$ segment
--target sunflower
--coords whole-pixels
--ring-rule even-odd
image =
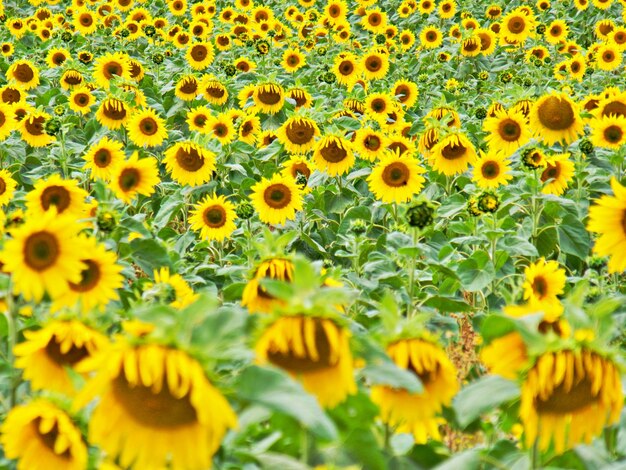
[[[13,55],[14,51],[14,47],[12,43],[8,42],[5,42],[0,44],[0,53],[5,57],[9,57]]]
[[[460,51],[462,56],[469,57],[475,57],[481,53],[481,41],[479,37],[475,35],[473,35],[461,41]]]
[[[15,366],[23,371],[23,378],[30,381],[30,385],[33,390],[49,390],[73,396],[76,392],[72,379],[66,368],[74,369],[74,366],[84,359],[92,356],[108,345],[107,337],[78,321],[52,321],[37,331],[25,331],[25,341],[15,346],[14,351],[16,358]]]
[[[18,125],[13,112],[12,107],[0,101],[0,141],[5,140],[10,134]]]
[[[294,179],[305,194],[311,191],[307,186],[308,180],[313,172],[313,168],[309,160],[305,157],[301,155],[292,155],[288,161],[282,163],[281,165],[284,169],[281,173]],[[304,178],[304,183],[300,178]]]
[[[165,468],[169,464],[173,468],[209,468],[214,454],[227,430],[236,427],[237,418],[226,399],[208,380],[201,365],[184,351],[155,344],[132,345],[121,342],[107,352],[82,363],[80,368],[86,371],[96,371],[96,375],[87,385],[75,403],[75,407],[86,405],[95,395],[100,397],[89,420],[89,441],[100,447],[112,458],[118,458],[122,468]],[[115,423],[115,433],[111,433],[111,423]]]
[[[626,117],[622,116],[612,115],[599,118],[597,118],[591,121],[591,126],[592,130],[591,137],[591,141],[594,146],[604,148],[615,150],[619,150],[624,143],[626,143]]]
[[[53,48],[48,51],[46,58],[46,63],[50,68],[54,68],[62,66],[67,60],[71,58],[71,54],[67,49],[61,48]]]
[[[130,80],[130,64],[128,55],[120,52],[115,53],[108,53],[101,56],[95,60],[93,72],[93,78],[99,86],[105,89],[109,89],[111,81],[118,77],[123,80]]]
[[[389,59],[387,55],[379,52],[376,50],[372,50],[361,57],[361,69],[364,76],[367,80],[372,80],[381,79],[385,77],[389,69]]]
[[[84,87],[78,87],[72,90],[69,99],[69,106],[72,111],[82,114],[86,114],[90,112],[91,108],[95,102],[95,99],[91,92],[89,88],[82,86]]]
[[[294,268],[293,264],[289,259],[279,258],[271,258],[261,262],[255,269],[253,277],[249,280],[244,289],[242,295],[241,305],[247,308],[250,313],[271,313],[278,306],[284,305],[283,301],[272,296],[260,283],[260,279],[266,279],[279,280],[285,282],[292,282]]]
[[[138,194],[149,196],[154,193],[156,185],[160,182],[158,166],[156,159],[149,157],[140,159],[135,151],[127,161],[121,163],[112,169],[111,180],[109,184],[110,188],[115,194],[120,199],[126,203],[130,203]]]
[[[352,53],[342,53],[335,58],[332,70],[336,78],[337,83],[351,88],[359,78],[362,72],[362,68],[357,59]]]
[[[252,96],[256,108],[261,112],[268,114],[275,114],[283,108],[285,97],[283,89],[279,84],[273,83],[267,83],[265,84],[257,85],[254,89]]]
[[[306,62],[304,54],[295,48],[289,48],[284,51],[282,57],[281,66],[286,72],[291,73],[295,72],[304,66]]]
[[[320,132],[316,122],[309,118],[298,116],[292,116],[278,129],[276,133],[279,141],[285,148],[288,152],[296,154],[304,153],[312,149],[315,145],[315,138],[320,136]]]
[[[438,14],[441,19],[450,19],[456,14],[457,8],[456,2],[453,0],[444,0],[439,3],[438,10]]]
[[[124,160],[125,156],[122,143],[104,136],[100,141],[91,146],[83,157],[86,162],[84,167],[91,170],[91,179],[99,178],[109,182],[113,169]]]
[[[378,8],[374,8],[374,9],[367,11],[361,20],[361,26],[366,30],[370,32],[375,34],[382,33],[387,25],[388,19],[386,13],[382,11]]]
[[[162,144],[167,137],[168,133],[165,122],[162,118],[158,116],[155,110],[151,108],[147,108],[133,113],[126,124],[129,139],[136,145],[144,147],[156,147]]]
[[[520,112],[501,110],[496,113],[494,117],[486,117],[482,128],[490,134],[485,138],[489,145],[490,150],[497,153],[502,152],[509,155],[528,142],[531,136],[524,115]]]
[[[116,130],[123,126],[127,121],[130,115],[130,109],[124,102],[115,98],[109,97],[102,101],[96,113],[96,118],[99,123],[111,130]]]
[[[87,447],[83,441],[81,431],[72,420],[68,414],[47,400],[39,398],[23,405],[19,405],[9,411],[0,430],[1,434],[0,440],[5,456],[10,459],[19,459],[17,470],[29,470],[39,468],[45,468],[49,470],[82,470],[87,468],[88,458]]]
[[[525,280],[522,287],[524,291],[523,297],[529,304],[543,309],[547,320],[552,320],[554,316],[559,316],[562,310],[558,296],[563,294],[566,281],[565,269],[561,269],[557,261],[546,261],[543,257],[536,262],[529,265],[524,272]]]
[[[584,125],[582,120],[579,115],[579,109],[578,105],[563,93],[551,93],[553,94],[545,95],[538,99],[531,110],[529,118],[531,127],[536,135],[548,145],[552,145],[557,142],[562,141],[569,144],[576,140],[583,131]]]
[[[307,391],[315,395],[322,406],[326,408],[332,408],[345,400],[348,395],[356,393],[357,389],[353,374],[353,360],[349,345],[350,331],[330,318],[299,316],[285,316],[277,319],[263,332],[256,344],[255,350],[259,364],[270,363],[285,370],[300,380]]]
[[[183,309],[197,300],[198,296],[180,274],[171,274],[168,267],[164,267],[154,272],[154,276],[155,284],[147,283],[146,288],[158,293],[161,287],[165,287],[165,296],[171,307],[178,309]]]
[[[3,104],[13,104],[22,103],[26,101],[26,92],[16,87],[8,85],[4,85],[0,90],[0,98]]]
[[[388,138],[382,133],[366,127],[367,128],[362,128],[356,131],[354,136],[353,143],[354,148],[358,152],[360,157],[370,161],[374,161],[381,156],[385,148],[387,148]]]
[[[551,44],[557,44],[563,41],[565,41],[569,32],[569,29],[566,22],[562,20],[554,20],[548,25],[546,30],[544,36],[547,42]]]
[[[238,132],[239,140],[246,143],[251,145],[255,145],[262,131],[261,123],[259,117],[255,114],[250,114],[242,118],[239,127]]]
[[[447,176],[451,176],[465,172],[470,164],[474,162],[477,156],[473,145],[463,133],[454,133],[448,135],[440,140],[432,149],[430,159],[434,170],[439,172]]]
[[[575,165],[569,158],[570,153],[563,153],[554,155],[548,158],[546,162],[546,166],[541,175],[540,178],[544,186],[542,190],[543,194],[549,194],[560,195],[564,193],[575,172]]]
[[[419,166],[418,160],[411,156],[406,154],[401,155],[397,152],[391,151],[386,151],[373,169],[371,174],[367,178],[370,190],[378,199],[386,203],[400,203],[409,201],[414,195],[419,193],[423,187],[425,180],[421,175],[426,171]]]
[[[235,206],[231,203],[223,196],[214,196],[207,196],[195,206],[191,213],[189,221],[192,229],[199,232],[202,238],[206,240],[213,240],[222,241],[230,236],[237,229],[234,220],[236,219]]]
[[[89,10],[85,8],[75,12],[72,19],[72,23],[76,31],[85,36],[93,34],[97,30],[98,24],[98,19],[94,13]]]
[[[616,178],[611,178],[611,185],[614,196],[602,195],[589,210],[589,220],[587,226],[588,230],[599,234],[593,248],[594,253],[600,256],[609,256],[608,267],[609,273],[617,273],[626,270],[626,222],[626,190]]]
[[[607,71],[611,71],[619,68],[622,62],[622,53],[619,48],[615,44],[605,43],[600,46],[595,54],[596,60],[595,62],[597,67],[601,70]]]
[[[488,56],[494,53],[497,45],[497,35],[489,29],[479,28],[475,30],[476,37],[480,40],[481,46],[480,51],[484,56]]]
[[[36,66],[30,60],[18,60],[13,62],[6,72],[6,77],[10,84],[11,84],[22,90],[29,90],[38,86],[40,82],[39,77],[39,72]]]
[[[516,380],[519,374],[527,365],[529,360],[527,347],[522,337],[518,332],[514,331],[492,340],[489,344],[483,347],[480,353],[480,359],[487,367],[490,373],[512,380]]]
[[[52,307],[53,311],[66,307],[78,307],[84,314],[96,309],[101,312],[110,302],[118,299],[117,289],[123,288],[124,278],[121,273],[122,267],[116,263],[117,257],[114,252],[107,250],[104,244],[99,243],[93,238],[81,235],[78,242],[83,254],[81,260],[87,267],[81,273],[80,282],[74,283],[70,282],[68,290],[54,301]]]
[[[490,152],[485,154],[481,152],[481,155],[474,164],[473,173],[473,180],[480,189],[490,189],[499,187],[501,185],[506,185],[511,179],[509,162],[505,154]]]
[[[200,106],[188,111],[186,121],[185,121],[188,125],[190,130],[205,133],[207,132],[207,123],[212,117],[211,112],[209,108],[205,106]]]
[[[21,138],[28,144],[33,147],[43,147],[48,145],[56,140],[54,136],[47,134],[44,128],[46,121],[51,117],[46,113],[34,110],[26,115],[22,120],[19,127]]]
[[[184,15],[188,8],[187,0],[174,0],[171,2],[166,2],[171,14],[176,17]]]
[[[195,70],[203,70],[211,64],[214,58],[214,48],[212,44],[208,42],[197,42],[190,45],[187,50],[185,57],[190,66]]]
[[[339,176],[348,172],[354,164],[355,160],[351,143],[343,137],[332,135],[326,135],[321,138],[316,145],[313,157],[316,166],[318,170],[325,172],[330,176]]]
[[[256,67],[256,63],[253,61],[247,58],[243,57],[244,58],[237,58],[233,64],[237,70],[244,73],[252,71],[257,68]]]
[[[524,429],[526,446],[530,447],[536,444],[540,451],[547,451],[553,441],[555,453],[559,454],[579,443],[583,442],[590,444],[593,438],[600,435],[604,426],[618,423],[623,404],[623,395],[619,370],[613,360],[585,347],[578,349],[565,349],[543,353],[526,375],[522,387],[521,395],[520,416]]]
[[[501,29],[500,33],[503,38],[511,43],[523,43],[533,32],[536,22],[534,16],[525,14],[519,7],[506,15],[500,23],[501,25]]]
[[[35,183],[34,187],[26,196],[26,205],[28,213],[34,217],[40,217],[52,207],[59,214],[69,215],[77,220],[85,216],[87,192],[80,187],[78,181],[73,179],[65,180],[56,174],[51,176],[46,180],[40,180]]]
[[[46,291],[53,299],[64,293],[69,287],[69,282],[80,282],[81,272],[86,266],[80,260],[81,255],[75,248],[76,233],[82,228],[71,216],[58,215],[53,211],[48,211],[40,217],[30,218],[22,225],[11,231],[12,238],[6,241],[2,251],[3,271],[11,274],[15,293],[20,294],[27,300],[41,301]]]
[[[208,77],[202,81],[200,85],[200,89],[205,99],[211,104],[220,106],[226,103],[228,99],[229,95],[228,91],[222,83],[216,79],[211,77]]]
[[[196,77],[192,75],[186,74],[179,78],[176,84],[175,91],[175,96],[184,101],[191,101],[195,99],[200,92],[199,83]]]
[[[441,413],[443,406],[449,406],[453,397],[459,389],[455,368],[441,347],[430,337],[397,340],[387,347],[387,353],[399,368],[410,371],[418,377],[423,387],[423,392],[413,393],[403,389],[379,385],[372,387],[371,396],[373,402],[379,407],[382,420],[398,432],[407,432],[412,434],[416,443],[425,444],[429,438],[441,440],[438,427],[443,420],[436,415]]]
[[[83,76],[78,70],[69,69],[64,72],[59,80],[61,87],[66,90],[70,90],[76,87],[84,85],[85,81]]]
[[[188,141],[178,142],[169,148],[165,153],[164,162],[168,171],[174,180],[183,185],[197,186],[205,183],[209,181],[215,168],[216,157],[213,153],[195,143]]]
[[[13,197],[15,190],[17,186],[17,182],[13,179],[11,174],[8,170],[4,169],[0,169],[0,207],[9,204]]]
[[[260,220],[265,223],[275,225],[283,225],[288,220],[294,219],[296,211],[302,210],[303,206],[303,201],[302,192],[293,178],[286,177],[277,173],[270,179],[264,178],[252,187],[252,192],[250,198],[255,209],[258,212]]]

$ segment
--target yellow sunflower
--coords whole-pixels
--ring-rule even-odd
[[[315,138],[320,136],[320,132],[316,122],[309,118],[298,116],[292,116],[277,130],[276,134],[280,143],[284,146],[287,151],[294,154],[299,154],[304,153],[312,149],[315,145]]]
[[[610,116],[593,119],[591,122],[592,133],[591,134],[591,141],[594,146],[604,148],[615,150],[619,150],[626,141],[626,117],[622,116],[612,115]]]
[[[325,172],[330,176],[340,176],[348,172],[355,163],[355,159],[351,142],[341,136],[331,135],[325,135],[316,144],[313,158],[316,166],[319,171]]]
[[[175,143],[165,153],[164,162],[168,171],[177,182],[184,185],[197,186],[205,183],[210,180],[212,174],[215,169],[215,164],[216,158],[213,153],[194,143],[189,141]]]
[[[243,117],[242,116],[239,126],[238,133],[239,141],[244,142],[250,145],[256,145],[258,139],[262,131],[261,123],[259,117],[255,114],[249,114]]]
[[[52,305],[53,312],[64,307],[76,307],[84,313],[88,313],[95,309],[101,312],[110,302],[118,299],[117,289],[123,288],[124,278],[121,273],[122,267],[117,264],[117,257],[115,253],[107,250],[104,244],[98,242],[93,238],[81,235],[78,241],[82,255],[81,260],[87,267],[81,271],[81,280],[76,283],[70,282],[68,290],[54,301]]]
[[[8,204],[12,200],[15,190],[17,186],[17,182],[13,179],[11,174],[8,170],[4,169],[0,169],[0,206],[4,206]]]
[[[70,95],[69,100],[69,106],[71,110],[78,113],[83,114],[89,113],[91,111],[91,107],[95,102],[95,97],[91,93],[90,89],[86,87],[78,87],[73,89]]]
[[[435,26],[425,26],[421,31],[419,36],[420,42],[423,47],[427,49],[435,49],[440,47],[443,41],[443,35],[441,31]]]
[[[207,134],[216,139],[223,145],[227,145],[233,141],[237,135],[233,121],[226,113],[220,113],[219,115],[210,117],[204,127],[203,133]]]
[[[62,66],[67,60],[71,58],[71,54],[67,49],[61,48],[52,48],[47,52],[46,59],[46,63],[50,68],[54,68]]]
[[[87,468],[88,458],[87,447],[83,441],[81,431],[68,414],[47,400],[39,398],[23,405],[19,405],[9,411],[0,429],[1,435],[0,440],[6,457],[10,459],[18,459],[17,470],[30,470],[40,468],[44,468],[48,470],[83,470]]]
[[[134,152],[128,160],[117,165],[112,171],[111,180],[109,184],[110,189],[114,192],[117,197],[126,203],[130,203],[138,194],[149,196],[154,193],[156,185],[160,182],[158,166],[156,159],[150,157],[139,159],[137,152]]]
[[[489,152],[485,154],[481,152],[481,154],[474,164],[473,171],[473,180],[480,189],[487,189],[496,188],[502,185],[506,185],[513,178],[510,174],[510,164],[505,154]]]
[[[11,274],[15,294],[20,294],[27,300],[41,301],[46,291],[53,299],[58,297],[68,290],[70,282],[80,282],[82,271],[86,265],[80,261],[81,253],[75,249],[75,242],[78,231],[83,228],[70,216],[58,215],[53,211],[49,211],[36,218],[30,218],[22,225],[10,231],[12,238],[5,242],[1,255],[3,263],[3,271]]]
[[[206,124],[212,116],[209,108],[205,106],[200,106],[188,111],[186,119],[186,123],[188,124],[190,130],[205,133],[207,132]]]
[[[123,101],[110,97],[102,101],[96,113],[96,118],[99,123],[111,130],[115,130],[121,128],[127,121],[131,113],[129,107]]]
[[[409,201],[412,197],[420,192],[424,185],[425,179],[421,174],[425,173],[425,170],[419,166],[419,161],[409,154],[400,155],[396,152],[391,151],[387,151],[381,158],[379,162],[373,167],[372,172],[367,179],[370,190],[374,194],[376,198],[386,203],[400,203]]]
[[[292,282],[294,267],[292,262],[288,259],[284,258],[271,258],[263,261],[257,266],[252,277],[247,283],[243,291],[242,296],[241,305],[247,308],[250,313],[271,313],[276,307],[285,305],[283,301],[274,297],[260,284],[260,280],[265,279],[279,280],[285,282]]]
[[[513,153],[520,147],[526,144],[531,139],[531,134],[526,122],[524,115],[520,112],[502,110],[497,112],[494,117],[486,117],[483,127],[489,134],[485,139],[489,145],[491,152],[504,152],[507,156]]]
[[[589,220],[587,226],[588,230],[599,235],[592,250],[599,256],[609,256],[608,269],[609,273],[617,273],[626,270],[626,188],[620,184],[616,178],[611,178],[611,185],[614,196],[604,195],[589,208]]]
[[[270,179],[264,178],[252,187],[252,192],[250,198],[255,209],[258,212],[260,220],[265,223],[275,225],[283,225],[288,220],[294,219],[296,212],[303,209],[303,201],[302,192],[293,178],[286,177],[277,173]]]
[[[201,237],[206,240],[213,240],[222,241],[230,236],[237,228],[234,221],[236,220],[235,206],[231,203],[224,196],[208,195],[196,205],[190,214],[189,221],[192,229],[199,232]]]
[[[0,101],[0,141],[5,140],[9,136],[11,132],[17,128],[18,124],[16,120],[15,115],[11,106]]]
[[[524,272],[525,280],[522,287],[524,291],[523,298],[531,305],[540,308],[544,311],[544,318],[549,321],[552,321],[562,313],[563,309],[558,296],[563,294],[566,281],[565,269],[561,269],[557,261],[546,261],[543,257],[536,262],[529,265]]]
[[[304,108],[309,108],[313,105],[313,100],[311,94],[305,89],[298,87],[294,87],[287,90],[286,97],[294,100],[295,104],[295,109]]]
[[[335,58],[335,59],[332,69],[338,83],[346,86],[350,88],[354,85],[359,78],[362,72],[362,68],[355,55],[351,53],[342,53]]]
[[[258,363],[263,364],[270,363],[285,370],[301,381],[305,389],[316,396],[320,404],[326,408],[332,408],[344,401],[348,395],[356,393],[357,389],[353,374],[353,359],[349,344],[350,334],[349,330],[330,318],[299,316],[285,316],[277,319],[262,333],[255,347]]]
[[[165,297],[171,307],[178,309],[183,309],[197,300],[198,296],[189,285],[185,279],[180,275],[170,273],[169,267],[164,267],[154,272],[154,284],[150,283],[146,283],[146,289],[151,289],[155,292],[159,292],[161,287],[165,287]]]
[[[167,137],[168,133],[165,121],[151,108],[147,108],[133,113],[126,124],[129,138],[135,145],[144,147],[156,147],[162,144]]]
[[[500,22],[501,27],[500,34],[505,40],[511,43],[523,43],[526,39],[532,35],[536,24],[535,16],[527,14],[519,8],[517,8],[506,15]]]
[[[361,158],[370,161],[374,161],[382,155],[387,147],[388,142],[388,138],[381,132],[368,127],[358,129],[355,133],[353,141],[353,146]]]
[[[430,159],[433,169],[447,176],[453,176],[465,172],[471,164],[475,161],[477,156],[474,146],[463,133],[454,133],[448,135],[439,141],[432,149]]]
[[[108,53],[101,56],[95,60],[93,68],[93,78],[99,86],[105,89],[109,89],[111,81],[118,77],[123,80],[130,80],[130,64],[128,55],[120,52],[116,52],[114,53]]]
[[[530,113],[530,124],[536,136],[542,140],[548,145],[552,145],[557,142],[562,141],[569,144],[576,140],[583,132],[584,124],[579,114],[579,109],[578,105],[563,93],[553,93],[539,98],[534,104]]]
[[[56,141],[56,138],[52,135],[47,134],[44,127],[46,122],[51,117],[46,113],[34,110],[26,115],[21,121],[19,129],[22,139],[28,144],[33,147],[44,147]]]
[[[275,114],[283,108],[285,97],[283,89],[280,85],[273,83],[266,83],[268,84],[257,85],[254,89],[252,96],[256,108],[261,112],[268,114]]]
[[[584,347],[580,349],[564,349],[543,353],[528,372],[522,385],[520,415],[524,430],[526,446],[531,447],[536,444],[540,451],[546,451],[553,442],[555,452],[559,454],[582,442],[590,444],[593,438],[600,435],[604,427],[617,423],[623,408],[623,396],[620,373],[618,367],[612,359],[588,348]]]
[[[69,215],[77,220],[86,216],[86,204],[87,192],[80,187],[78,181],[72,179],[66,180],[55,174],[44,180],[40,180],[36,182],[34,187],[26,196],[26,205],[28,213],[31,217],[40,217],[52,207],[59,214]]]
[[[81,364],[82,371],[96,371],[95,377],[88,383],[75,402],[75,407],[86,405],[93,398],[99,396],[89,422],[89,441],[102,449],[112,458],[118,458],[122,467],[153,469],[164,468],[170,464],[173,468],[210,468],[213,454],[217,451],[226,432],[237,425],[237,418],[226,399],[208,380],[201,365],[184,351],[155,344],[131,345],[120,341],[114,348]],[[116,432],[111,432],[112,422]]]
[[[569,159],[570,153],[554,154],[546,160],[546,166],[541,175],[540,178],[544,185],[542,192],[548,194],[560,195],[564,193],[573,177],[575,172],[575,164]]]
[[[119,164],[124,161],[125,156],[122,143],[104,136],[101,140],[91,146],[83,157],[86,162],[84,167],[90,170],[92,179],[99,178],[108,181],[111,179],[113,170]]]
[[[619,48],[614,44],[607,43],[600,45],[595,55],[596,60],[595,63],[600,70],[611,71],[619,68],[622,62],[622,53]]]
[[[193,75],[186,74],[179,78],[176,84],[175,91],[175,96],[185,101],[191,101],[195,99],[200,92],[199,83],[197,78]]]
[[[367,80],[373,80],[385,78],[389,69],[389,59],[387,55],[376,50],[365,53],[361,58],[361,69],[364,76]]]
[[[211,104],[220,106],[226,103],[228,99],[229,95],[227,88],[218,80],[214,78],[208,77],[201,82],[200,86],[200,90],[207,101]]]
[[[93,34],[97,30],[98,24],[98,18],[93,12],[85,8],[79,10],[75,12],[72,19],[72,23],[75,29],[80,33],[85,36]]]
[[[185,57],[190,66],[195,70],[203,70],[212,63],[215,55],[214,46],[208,42],[195,42],[188,47]]]
[[[72,369],[85,358],[90,357],[99,352],[109,344],[107,337],[78,321],[70,320],[68,321],[52,321],[39,330],[24,332],[25,340],[15,346],[14,351],[16,357],[15,366],[23,371],[23,378],[30,381],[30,385],[33,390],[48,390],[57,392],[73,397],[77,391],[67,368]]]
[[[512,380],[516,380],[519,374],[528,363],[529,360],[527,347],[522,337],[518,332],[514,331],[493,340],[481,349],[480,356],[481,361],[486,365],[490,373]]]
[[[408,109],[412,107],[416,103],[419,93],[417,85],[413,82],[405,79],[400,80],[396,81],[392,88],[392,93],[398,100],[403,107]]]
[[[387,347],[387,353],[398,367],[409,371],[419,378],[423,386],[423,392],[411,393],[402,389],[377,385],[372,387],[371,396],[373,402],[379,407],[382,420],[398,432],[407,432],[412,434],[416,443],[425,444],[429,438],[441,439],[438,428],[443,419],[438,416],[444,406],[449,406],[453,397],[459,389],[455,368],[441,347],[431,337],[402,339],[392,343]]]
[[[306,65],[306,60],[304,55],[301,51],[296,48],[288,48],[283,52],[281,66],[285,71],[289,73],[293,73],[297,71]]]
[[[30,60],[18,60],[13,62],[6,72],[6,77],[10,84],[11,84],[22,90],[29,90],[38,86],[40,82],[39,77],[39,72],[36,66]]]

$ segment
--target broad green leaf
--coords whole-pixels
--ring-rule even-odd
[[[590,245],[590,237],[584,225],[578,218],[571,214],[567,214],[563,218],[561,222],[558,226],[558,231],[561,251],[575,256],[581,259],[585,259],[589,253]]]
[[[495,375],[493,376],[485,376],[471,383],[462,389],[453,399],[453,408],[455,411],[459,425],[463,428],[482,415],[494,409],[500,405],[519,397],[520,391],[519,386],[514,382]]]
[[[491,283],[495,277],[495,270],[488,253],[484,251],[476,251],[467,259],[458,266],[457,274],[465,290],[472,292],[478,291],[483,289]]]

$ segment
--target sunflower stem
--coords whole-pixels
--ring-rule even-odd
[[[308,465],[309,459],[309,442],[308,433],[305,427],[303,425],[301,428],[301,460],[303,464]]]
[[[605,428],[603,433],[604,435],[604,440],[607,451],[611,457],[617,457],[616,447],[617,439],[617,428],[614,426]]]

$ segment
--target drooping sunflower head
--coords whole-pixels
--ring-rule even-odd
[[[98,122],[112,130],[118,129],[124,125],[129,118],[131,113],[129,107],[122,101],[111,97],[102,101],[96,113],[96,117]]]
[[[327,172],[331,176],[341,175],[349,171],[354,164],[355,160],[351,142],[342,137],[334,135],[326,135],[321,138],[315,146],[314,157],[314,161],[318,170]]]
[[[227,88],[218,80],[214,78],[207,78],[201,83],[200,88],[203,95],[206,100],[210,103],[216,105],[223,105],[228,100],[229,94]]]
[[[67,90],[70,90],[76,87],[83,85],[85,83],[83,75],[77,70],[69,69],[64,72],[61,77],[60,80],[61,87]]]
[[[285,147],[288,152],[296,154],[300,154],[311,150],[315,145],[315,138],[320,136],[320,132],[316,122],[310,118],[298,116],[292,116],[281,126],[277,132],[278,139]]]
[[[432,150],[431,158],[433,169],[445,175],[450,176],[458,174],[467,170],[469,164],[473,163],[477,156],[474,146],[463,133],[454,133],[446,136],[437,143]]]
[[[257,85],[255,88],[252,96],[256,107],[260,111],[267,114],[275,114],[283,108],[285,96],[283,88],[279,84],[273,83],[265,83],[267,84]]]
[[[19,60],[12,63],[6,73],[7,78],[11,84],[23,90],[29,90],[34,88],[39,85],[39,72],[36,66],[28,60]]]
[[[286,94],[286,97],[295,100],[295,109],[304,108],[309,108],[313,104],[313,100],[311,94],[304,88],[295,87],[289,89]]]
[[[287,258],[280,258],[276,257],[264,260],[257,266],[252,277],[247,283],[242,295],[242,305],[248,308],[251,313],[271,313],[278,306],[284,305],[283,301],[272,296],[260,283],[260,279],[269,279],[290,282],[293,280],[293,273],[294,267],[292,261]]]

